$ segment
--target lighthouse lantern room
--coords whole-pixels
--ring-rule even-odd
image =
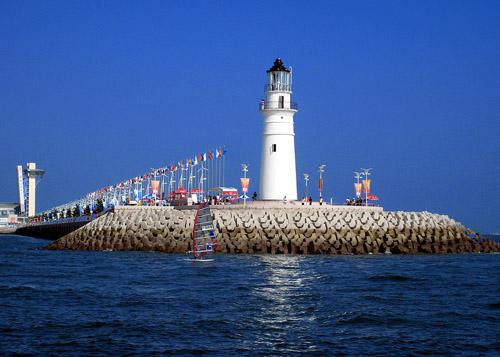
[[[297,103],[291,102],[292,86],[292,70],[285,67],[281,59],[277,58],[271,68],[267,70],[268,82],[265,88],[266,99],[260,101],[260,110],[263,115],[263,128],[260,181],[260,195],[263,200],[296,200],[297,196],[294,133],[294,115],[297,111]]]

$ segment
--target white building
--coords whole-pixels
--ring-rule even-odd
[[[46,171],[37,168],[35,163],[26,163],[26,169],[22,170],[22,166],[17,166],[17,172],[18,190],[20,210],[20,214],[27,214],[28,217],[33,217],[36,213],[36,190],[37,180],[41,179],[45,172]]]
[[[264,200],[283,200],[286,196],[286,200],[297,200],[296,167],[295,160],[294,131],[294,115],[297,111],[296,103],[291,102],[292,86],[292,74],[291,69],[286,68],[278,57],[271,68],[267,71],[268,77],[268,82],[265,88],[266,98],[260,102],[260,110],[263,115],[263,128],[260,181],[260,198]]]
[[[0,202],[0,227],[5,227],[7,226],[16,224],[18,220],[18,214],[20,213],[19,208],[19,204],[17,203],[4,202]]]

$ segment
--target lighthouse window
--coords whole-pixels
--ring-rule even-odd
[[[276,144],[272,144],[272,152],[276,152],[277,146]]]
[[[284,96],[279,96],[279,108],[284,108]]]

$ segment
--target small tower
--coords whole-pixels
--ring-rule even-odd
[[[36,168],[36,163],[26,163],[26,169],[24,170],[24,174],[27,180],[27,184],[26,199],[25,199],[27,207],[26,209],[28,217],[33,217],[36,213],[36,191],[37,179],[41,179],[46,171]],[[19,194],[21,197],[21,192]]]
[[[297,200],[297,194],[294,135],[294,124],[293,117],[297,110],[297,104],[291,102],[292,86],[292,74],[291,69],[286,68],[280,58],[277,58],[271,68],[267,70],[268,82],[265,88],[266,99],[260,101],[260,110],[263,115],[263,130],[260,179],[260,197],[264,200],[283,200],[286,195],[286,200]]]

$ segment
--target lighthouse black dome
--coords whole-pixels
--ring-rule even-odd
[[[270,69],[265,72],[269,72],[280,71],[290,72],[290,70],[285,67],[281,59],[280,58],[276,58],[273,65]]]

